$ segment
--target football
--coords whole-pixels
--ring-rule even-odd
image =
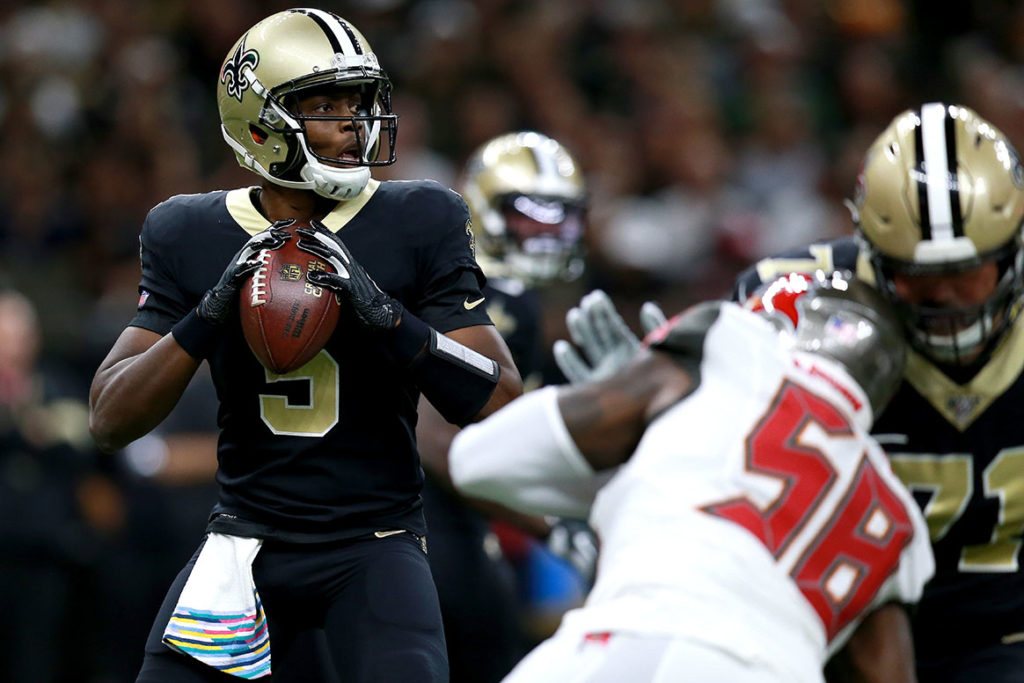
[[[244,337],[253,353],[267,369],[276,374],[286,374],[303,366],[318,354],[335,329],[339,314],[339,305],[334,291],[308,283],[306,273],[317,270],[334,270],[327,262],[296,247],[300,237],[294,233],[297,227],[308,227],[307,223],[296,222],[285,229],[293,235],[280,249],[261,251],[259,255],[262,264],[243,284],[240,290],[239,310]]]

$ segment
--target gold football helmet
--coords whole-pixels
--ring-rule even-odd
[[[359,194],[370,179],[369,166],[394,163],[397,117],[392,113],[390,99],[391,83],[363,35],[347,21],[329,11],[301,8],[275,13],[250,28],[229,51],[220,72],[217,94],[223,137],[235,153],[240,164],[278,185],[310,190],[328,198],[347,199]],[[311,117],[298,115],[297,98],[303,92],[330,86],[360,87],[363,106],[356,116],[315,117],[352,122],[358,150],[343,157],[325,157],[314,151],[308,143],[305,126]],[[387,151],[383,161],[378,160],[383,145]]]
[[[581,241],[585,224],[585,188],[582,174],[576,162],[566,148],[553,139],[537,132],[525,131],[502,135],[485,143],[474,152],[467,164],[461,190],[471,214],[478,259],[486,273],[491,276],[517,277],[531,284],[539,284],[558,278],[571,280],[582,274],[583,264]]]
[[[988,357],[1015,318],[1024,284],[1021,226],[1024,219],[1024,172],[1016,152],[1004,135],[972,110],[963,106],[932,103],[899,114],[868,150],[859,177],[852,209],[859,236],[872,264],[877,285],[900,309],[913,346],[935,361],[950,366],[972,366]],[[897,295],[893,282],[893,275],[949,275],[972,269],[988,261],[999,264],[999,282],[993,294],[981,305],[955,308],[941,305],[914,305]]]

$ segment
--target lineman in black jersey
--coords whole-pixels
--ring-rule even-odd
[[[1024,524],[1024,424],[1020,419],[1024,398],[1024,321],[1018,315],[1023,284],[1021,227],[1024,216],[1024,182],[1018,156],[1003,134],[965,107],[933,103],[901,114],[867,151],[853,206],[857,235],[761,261],[739,277],[734,295],[740,300],[782,270],[855,269],[860,277],[874,283],[899,307],[911,345],[904,383],[873,428],[889,455],[894,469],[915,495],[927,516],[937,567],[914,617],[915,648],[920,681],[1019,681],[1024,674],[1024,572],[1020,563]]]
[[[482,144],[469,158],[460,187],[471,213],[478,259],[488,278],[479,307],[484,308],[507,343],[527,387],[539,385],[544,349],[542,333],[539,288],[578,276],[583,269],[580,248],[585,216],[585,188],[581,169],[565,147],[547,136],[530,130],[504,134]],[[485,683],[501,680],[525,652],[529,642],[520,625],[520,607],[510,575],[512,569],[500,555],[494,535],[489,533],[491,516],[531,536],[545,539],[552,528],[543,518],[523,515],[478,501],[469,502],[452,490],[447,467],[447,450],[457,429],[445,423],[429,405],[421,405],[421,420],[417,430],[427,476],[423,496],[431,540],[430,560],[441,603],[453,683]]]
[[[104,450],[114,450],[145,434],[167,415],[203,358],[208,360],[220,402],[217,481],[221,492],[203,545],[170,590],[151,633],[139,681],[224,681],[224,672],[248,678],[274,673],[276,680],[289,680],[289,650],[299,632],[323,628],[335,674],[343,681],[395,680],[442,681],[449,677],[440,613],[426,558],[425,527],[419,495],[422,479],[415,443],[416,406],[421,392],[451,421],[461,425],[487,415],[521,392],[521,382],[506,346],[478,302],[484,278],[473,256],[468,211],[458,195],[432,182],[375,182],[368,166],[393,162],[396,118],[390,111],[390,84],[365,39],[351,24],[329,12],[296,8],[270,16],[240,38],[222,66],[218,95],[224,136],[241,164],[264,177],[260,187],[173,197],[150,211],[141,234],[142,277],[138,312],[96,373],[91,391],[91,430]],[[262,367],[245,344],[237,313],[238,286],[255,267],[259,250],[278,248],[288,237],[279,220],[313,221],[298,231],[298,247],[331,261],[336,271],[309,278],[313,284],[334,290],[343,304],[337,330],[317,357],[296,371],[276,376]]]

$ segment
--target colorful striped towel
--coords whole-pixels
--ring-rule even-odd
[[[271,652],[266,621],[261,602],[253,581],[251,566],[262,544],[261,539],[245,538],[210,532],[181,593],[176,607],[163,634],[163,642],[170,647],[216,669],[244,679],[260,678],[271,674]]]

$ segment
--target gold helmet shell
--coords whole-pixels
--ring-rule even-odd
[[[370,178],[369,166],[394,163],[397,120],[390,107],[391,84],[364,36],[348,21],[330,12],[306,7],[277,12],[259,22],[240,37],[228,54],[220,70],[217,97],[223,136],[242,166],[281,186],[312,190],[331,199],[348,199],[360,193]],[[305,118],[296,114],[294,95],[307,89],[333,86],[362,88],[364,107],[358,115],[333,118],[351,120],[358,143],[357,159],[323,157],[312,150],[306,137]],[[388,150],[385,160],[378,161],[383,138]]]
[[[930,103],[899,114],[869,148],[860,173],[852,209],[859,237],[871,261],[879,288],[900,306],[913,344],[922,352],[943,364],[966,365],[977,361],[981,348],[991,349],[1008,328],[1022,290],[1021,251],[1024,216],[1024,171],[1014,147],[999,130],[966,106]],[[897,297],[892,282],[893,275],[955,274],[990,261],[999,263],[1000,282],[994,294],[981,306],[957,309],[915,306]],[[945,324],[946,333],[935,332]]]
[[[471,156],[467,163],[461,189],[470,211],[479,261],[490,276],[517,277],[534,285],[560,278],[570,281],[581,274],[583,266],[581,241],[585,224],[586,191],[583,175],[577,162],[565,147],[556,140],[535,131],[521,131],[501,135],[481,145]]]
[[[869,148],[858,183],[855,200],[860,230],[865,238],[884,258],[924,267],[976,260],[1017,238],[1024,215],[1024,177],[1016,152],[1003,134],[968,107],[933,103],[900,114]]]

